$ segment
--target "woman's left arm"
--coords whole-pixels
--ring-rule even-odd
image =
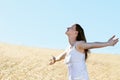
[[[107,42],[96,42],[88,43],[81,41],[83,42],[78,42],[78,47],[83,49],[87,49],[100,48],[109,46],[113,46],[119,41],[117,37],[117,39],[113,39],[116,37],[115,36],[111,37]]]

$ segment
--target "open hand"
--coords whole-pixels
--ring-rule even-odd
[[[50,60],[49,65],[51,65],[55,63],[56,61],[56,59],[53,55],[52,58]]]
[[[111,37],[108,41],[109,46],[114,46],[119,40],[119,38],[114,39],[115,37],[115,35]]]

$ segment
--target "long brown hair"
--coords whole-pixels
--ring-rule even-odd
[[[83,28],[78,24],[74,24],[76,25],[76,31],[78,31],[78,34],[76,38],[76,41],[83,41],[87,42],[86,39]],[[89,50],[87,49],[83,50],[85,51],[85,61],[87,59]]]

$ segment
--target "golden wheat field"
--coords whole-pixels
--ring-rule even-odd
[[[9,44],[0,43],[0,80],[67,80],[67,66],[65,65],[63,60],[53,65],[48,65],[50,59],[52,55],[55,55],[56,56],[62,52],[64,50],[59,50],[43,48],[39,48],[22,46],[11,45]],[[91,80],[120,80],[120,55],[106,54],[95,54],[91,53],[88,58],[86,63],[87,65],[89,75],[90,79]]]

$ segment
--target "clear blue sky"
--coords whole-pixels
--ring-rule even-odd
[[[75,23],[78,23],[84,28],[88,43],[89,42],[99,41],[102,42],[107,41],[111,36],[115,34],[116,36],[120,38],[120,0],[70,0],[1,0],[0,3],[0,42],[8,43],[12,44],[23,45],[27,46],[48,48],[63,49],[68,45],[67,37],[65,34],[66,28],[70,26]],[[114,47],[110,47],[98,49],[93,49],[92,52],[99,53],[120,53],[120,43],[119,43]]]

